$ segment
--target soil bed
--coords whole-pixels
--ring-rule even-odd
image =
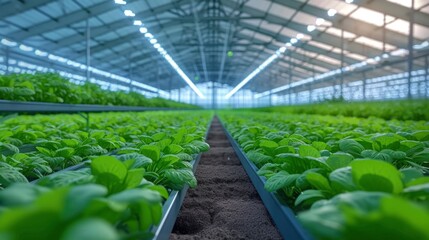
[[[196,189],[190,189],[185,199],[171,235],[169,239],[282,239],[270,218],[270,217],[246,173],[241,165],[220,124],[219,120],[215,118],[211,126],[208,137],[208,142],[211,147],[210,151],[203,154],[197,169],[196,176],[198,181],[198,185]]]

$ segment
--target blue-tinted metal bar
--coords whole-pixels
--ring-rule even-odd
[[[20,102],[5,100],[0,100],[0,113],[5,112],[11,112],[18,113],[16,112],[35,113],[67,113],[90,112],[109,112],[138,111],[155,111],[164,110],[162,111],[171,110],[184,110],[182,109],[165,108],[147,107],[121,106],[96,105],[84,104],[68,104],[56,103],[34,102]]]

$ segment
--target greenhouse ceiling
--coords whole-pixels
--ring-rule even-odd
[[[418,53],[428,51],[429,27],[429,0],[306,0],[208,0],[204,1],[192,0],[84,0],[61,0],[57,1],[39,0],[2,0],[0,7],[0,28],[2,48],[11,48],[18,53],[20,59],[33,63],[35,58],[48,58],[53,61],[60,61],[76,67],[83,67],[89,64],[96,71],[107,73],[113,82],[125,83],[130,79],[140,82],[144,88],[150,91],[158,89],[165,91],[189,86],[199,95],[203,97],[196,84],[207,82],[216,82],[235,87],[226,97],[230,96],[242,88],[249,89],[260,94],[275,89],[280,91],[292,85],[296,86],[334,75],[342,71],[352,71],[369,64],[400,60],[407,57],[410,47]],[[413,24],[412,36],[410,40],[410,17]],[[391,67],[388,71],[396,72]]]

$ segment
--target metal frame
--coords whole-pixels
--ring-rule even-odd
[[[245,0],[207,0],[203,1],[183,0],[170,0],[163,4],[157,4],[147,1],[128,0],[128,4],[144,4],[148,8],[136,12],[136,16],[140,17],[163,44],[186,73],[205,76],[202,81],[223,82],[233,86],[242,78],[279,47],[279,43],[288,42],[292,36],[288,36],[278,31],[274,31],[261,25],[247,22],[253,20],[276,25],[284,29],[302,32],[313,37],[313,41],[339,48],[345,44],[341,37],[328,33],[324,30],[308,33],[305,25],[289,17],[281,17],[269,11],[260,10]],[[14,27],[18,31],[9,31],[5,37],[21,41],[25,44],[75,59],[85,61],[103,69],[111,69],[114,73],[126,76],[130,75],[132,69],[133,77],[140,79],[157,76],[152,63],[166,67],[158,54],[148,44],[143,44],[139,32],[130,33],[131,19],[123,17],[117,20],[103,22],[100,16],[104,14],[120,14],[119,8],[111,1],[99,1],[94,4],[83,5],[78,0],[71,0],[73,4],[80,6],[76,11],[67,12],[65,3],[56,6],[54,2],[45,0],[37,0],[27,1],[12,0],[0,6],[4,10],[0,14],[0,23]],[[329,20],[333,27],[382,42],[400,48],[409,47],[411,37],[385,28],[386,22],[380,27],[350,17],[351,13],[347,15],[337,15]],[[428,27],[429,14],[420,11],[425,5],[413,11],[406,7],[386,0],[375,1],[355,0],[356,10],[363,7],[392,16],[396,19],[409,21],[411,14],[415,24]],[[281,58],[246,87],[258,92],[268,90],[286,83],[287,79],[280,65],[286,66],[293,61]],[[304,43],[296,46],[305,52],[294,52],[295,59],[308,59],[305,53],[322,55],[335,59],[343,58],[341,65],[353,64],[359,61],[342,54]],[[295,10],[294,14],[301,12],[316,17],[326,18],[326,10],[313,5],[308,1],[300,2],[276,0],[271,0],[270,5],[276,4]],[[330,71],[339,67],[322,60],[313,59],[306,67],[299,64],[293,64],[292,71],[296,72],[293,82],[313,75],[312,70],[319,66]],[[371,57],[378,55],[384,51],[347,40],[345,51]],[[16,19],[30,10],[34,10],[51,19],[24,27],[10,17]],[[170,70],[159,79],[162,83],[155,83],[166,90],[170,90],[170,80],[175,75]],[[78,34],[53,40],[46,36],[58,32],[66,28]],[[81,26],[86,21],[90,23],[93,19],[104,24],[90,27],[91,35],[88,39]],[[44,9],[45,5],[62,10],[64,14],[54,19]],[[228,48],[236,53],[233,59],[225,59],[225,51]],[[171,88],[176,89],[185,86],[181,81],[172,81]],[[257,40],[256,35],[268,37],[268,41]],[[418,44],[423,41],[412,36],[412,42]],[[44,44],[49,43],[47,48],[36,45],[42,40]],[[106,39],[107,34],[113,34],[110,41]],[[201,55],[199,60],[194,57],[197,53]],[[260,81],[273,76],[269,81]],[[243,75],[233,73],[240,71]],[[154,85],[153,80],[147,83]]]

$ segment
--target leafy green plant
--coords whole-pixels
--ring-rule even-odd
[[[426,123],[409,121],[405,122],[374,119],[367,120],[341,117],[270,114],[260,114],[253,112],[220,113],[228,130],[241,147],[250,161],[258,168],[258,173],[265,181],[265,190],[275,193],[281,202],[288,205],[299,214],[299,218],[312,234],[319,239],[359,239],[363,236],[369,239],[379,239],[386,235],[393,239],[429,239],[429,234],[422,224],[407,217],[401,220],[394,220],[406,213],[408,208],[411,212],[420,211],[419,221],[425,221],[429,212],[429,179],[424,175],[429,173],[428,168],[429,159],[427,154],[429,129]],[[402,212],[397,214],[385,207],[391,204],[397,204],[403,207]],[[396,231],[388,232],[390,228],[398,229],[402,223],[409,232],[415,229],[414,233],[400,233]],[[371,235],[378,227],[381,231]]]
[[[115,105],[132,106],[158,107],[179,108],[199,108],[196,106],[160,98],[153,98],[149,99],[136,92],[128,92],[103,90],[97,85],[86,81],[83,85],[78,85],[70,82],[66,79],[55,73],[38,73],[36,74],[15,74],[0,76],[0,99],[6,100],[21,101],[51,102],[58,103],[81,104]]]

